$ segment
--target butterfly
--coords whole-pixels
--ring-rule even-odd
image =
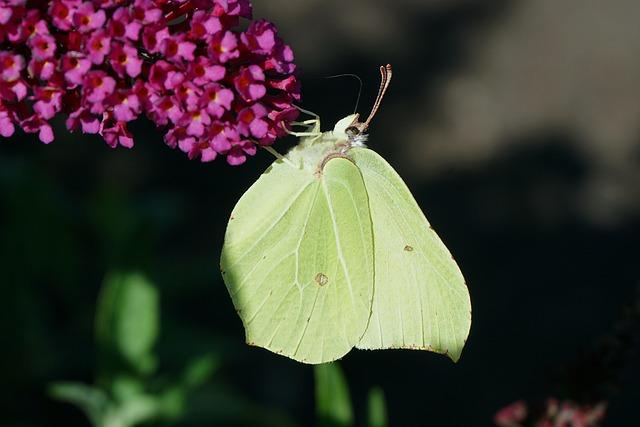
[[[451,254],[431,226],[404,182],[390,164],[374,151],[365,147],[367,129],[388,87],[393,70],[388,66],[380,68],[382,80],[376,101],[367,120],[361,123],[356,113],[339,120],[331,131],[321,132],[319,117],[302,123],[309,126],[306,132],[293,133],[301,138],[300,143],[273,163],[244,194],[233,209],[227,228],[220,263],[224,281],[245,329],[247,342],[304,363],[318,364],[340,359],[354,348],[371,350],[397,348],[426,350],[444,354],[455,361],[459,359],[471,326],[471,304],[464,278]]]

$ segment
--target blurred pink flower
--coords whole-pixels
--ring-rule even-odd
[[[545,403],[542,412],[529,411],[526,402],[521,400],[513,403],[503,408],[496,413],[494,417],[494,423],[500,427],[524,427],[528,426],[535,427],[598,427],[604,417],[606,410],[606,402],[601,402],[595,405],[579,405],[569,401],[564,401],[560,402],[556,399],[550,397]]]

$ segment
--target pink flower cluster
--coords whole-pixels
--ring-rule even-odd
[[[297,117],[298,111],[292,104],[300,99],[300,86],[296,76],[293,52],[278,36],[275,26],[265,21],[251,21],[245,31],[235,30],[242,18],[251,19],[251,3],[244,0],[0,0],[0,135],[10,137],[18,126],[28,133],[38,133],[41,142],[50,143],[55,138],[49,120],[59,113],[67,113],[66,126],[69,130],[101,135],[109,146],[133,147],[134,140],[126,124],[143,115],[166,130],[165,143],[205,162],[224,154],[229,164],[238,165],[255,153],[257,145],[269,145],[285,134],[287,125]]]
[[[593,406],[583,406],[567,401],[560,402],[556,399],[550,397],[545,403],[544,407],[541,413],[530,414],[526,403],[522,400],[513,403],[505,407],[496,413],[494,420],[495,424],[500,427],[521,427],[525,426],[542,427],[598,427],[604,417],[606,410],[606,403],[600,403]]]

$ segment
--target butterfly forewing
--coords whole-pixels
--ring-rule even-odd
[[[358,343],[366,328],[370,314],[373,295],[373,239],[367,194],[361,174],[351,161],[339,158],[328,161],[320,175],[316,171],[295,168],[280,161],[275,162],[243,196],[234,209],[226,232],[221,261],[223,277],[245,327],[247,342],[306,363],[322,363],[340,358]]]

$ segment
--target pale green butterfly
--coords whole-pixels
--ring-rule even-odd
[[[321,133],[319,119],[302,122],[310,126],[308,132],[294,134],[302,137],[299,144],[270,166],[241,198],[233,210],[227,229],[220,263],[224,280],[245,328],[246,342],[305,363],[323,363],[341,358],[353,348],[366,349],[406,348],[428,350],[448,355],[454,361],[458,360],[469,332],[471,317],[470,299],[462,274],[448,250],[431,227],[406,185],[391,166],[375,152],[364,147],[365,132],[380,103],[391,77],[391,67],[381,67],[382,84],[370,116],[363,124],[356,113],[338,121],[332,131]]]

